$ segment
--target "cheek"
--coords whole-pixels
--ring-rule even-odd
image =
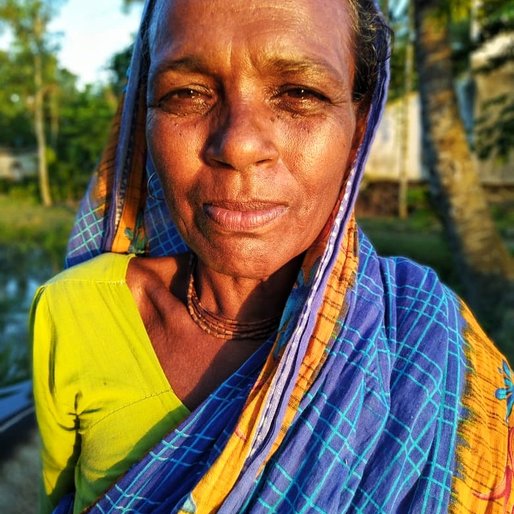
[[[163,189],[164,197],[174,223],[183,235],[187,237],[187,227],[191,224],[192,214],[187,201],[191,186],[189,182],[191,174],[187,167],[192,164],[192,160],[183,144],[183,139],[178,128],[163,122],[156,116],[148,119],[146,126],[146,134],[148,151]],[[173,134],[172,138],[167,134]]]
[[[317,205],[317,211],[330,212],[336,202],[351,163],[351,151],[354,129],[353,116],[346,121],[333,120],[316,127],[305,127],[289,138],[290,141],[296,141],[295,147],[290,147],[291,151],[290,156],[293,168],[297,170],[296,177],[303,190],[306,203],[313,210]]]
[[[195,138],[183,130],[179,124],[167,120],[162,116],[153,116],[148,119],[146,127],[147,144],[150,157],[168,198],[173,197],[172,192],[178,191],[185,192],[194,178],[193,170],[198,169],[198,151],[195,144]]]

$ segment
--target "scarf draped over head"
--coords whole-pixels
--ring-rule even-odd
[[[184,421],[95,504],[89,512],[177,512],[186,513],[223,512],[311,512],[328,513],[357,512],[504,513],[513,508],[512,481],[514,439],[510,417],[513,400],[512,379],[508,366],[480,330],[462,302],[431,271],[407,260],[378,257],[370,242],[359,232],[352,213],[368,153],[385,104],[389,73],[388,61],[380,62],[365,134],[326,231],[307,252],[299,276],[287,302],[276,339],[265,345]],[[148,70],[145,36],[154,3],[150,0],[145,7],[141,31],[136,41],[127,86],[111,138],[81,206],[68,248],[67,265],[73,265],[103,252],[133,252],[152,256],[171,255],[187,250],[170,217],[159,181],[147,156],[144,129],[146,112],[144,87]]]

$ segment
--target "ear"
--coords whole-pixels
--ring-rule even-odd
[[[352,145],[358,149],[362,142],[366,131],[368,120],[368,116],[370,109],[370,104],[363,100],[355,104],[356,125],[354,137]]]
[[[350,158],[349,162],[353,163],[357,155],[359,149],[363,140],[366,130],[367,124],[370,105],[366,101],[355,102],[354,110],[355,108],[356,122],[355,129],[351,147]]]

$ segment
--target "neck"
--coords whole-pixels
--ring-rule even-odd
[[[218,272],[207,266],[198,259],[194,275],[196,292],[204,308],[217,315],[227,318],[245,322],[260,320],[277,316],[281,313],[297,276],[301,263],[302,255],[291,261],[271,275],[266,277],[252,278],[233,276]]]

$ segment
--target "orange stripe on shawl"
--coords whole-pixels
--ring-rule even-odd
[[[126,253],[130,251],[133,240],[138,229],[138,214],[143,211],[143,207],[146,197],[146,183],[145,179],[146,169],[146,148],[145,131],[146,109],[142,107],[145,105],[145,88],[142,88],[139,97],[139,108],[137,108],[134,130],[135,137],[131,144],[130,169],[124,197],[123,207],[112,246],[111,251],[119,253]]]
[[[118,215],[116,230],[112,246],[106,250],[123,254],[131,251],[131,246],[137,230],[137,221],[146,197],[146,184],[145,177],[146,161],[145,120],[146,114],[144,108],[138,108],[134,128],[135,137],[131,145],[131,154],[128,160],[130,171],[126,173],[127,179],[121,211]],[[94,183],[89,193],[91,205],[95,205],[94,212],[99,217],[105,216],[112,203],[117,201],[112,196],[114,185],[114,177],[116,173],[116,155],[120,136],[121,120],[124,100],[122,99],[119,104],[117,112],[110,130],[109,139],[94,174]],[[144,98],[140,98],[140,105],[144,105]]]
[[[463,306],[463,316],[468,325],[465,335],[467,346],[466,352],[469,364],[463,403],[468,415],[460,422],[457,455],[457,472],[454,478],[453,489],[453,500],[450,510],[451,514],[499,514],[514,513],[514,497],[511,487],[514,445],[514,425],[506,420],[507,405],[505,401],[497,399],[496,392],[505,386],[502,364],[503,358],[492,342],[488,338],[481,329],[467,307]]]

